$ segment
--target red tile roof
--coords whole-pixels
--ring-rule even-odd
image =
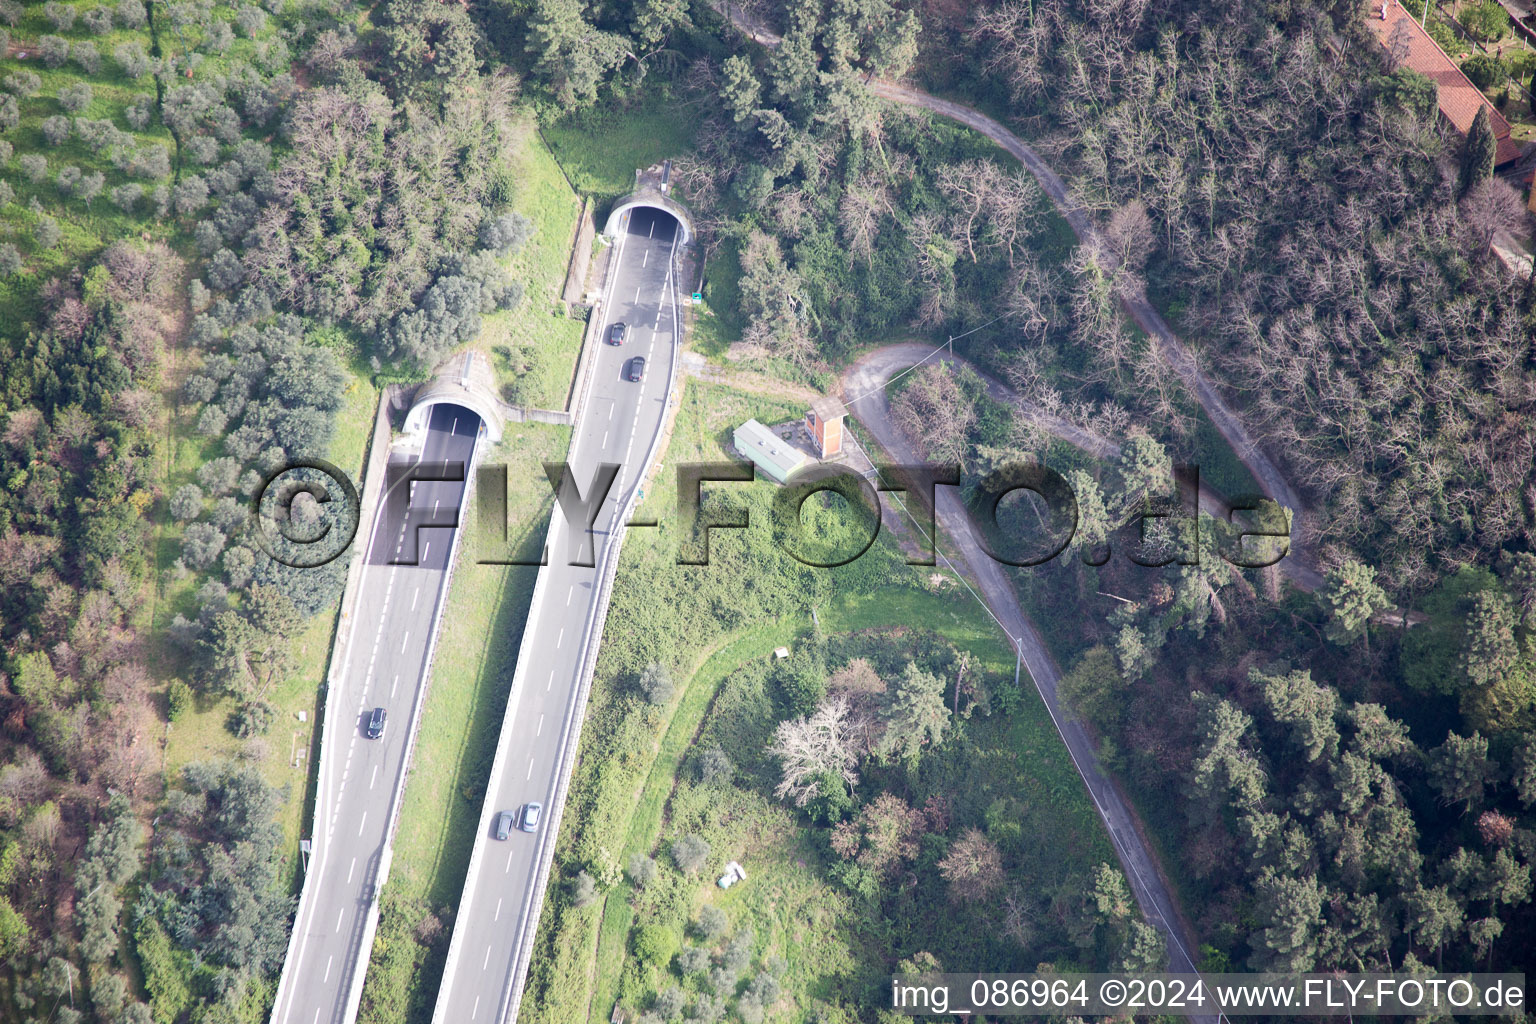
[[[1389,46],[1395,31],[1407,37],[1409,48],[1404,65],[1430,78],[1437,86],[1439,111],[1463,136],[1469,131],[1479,107],[1487,107],[1497,144],[1496,165],[1502,165],[1518,158],[1520,145],[1510,137],[1510,125],[1500,112],[1492,106],[1454,62],[1398,0],[1369,0],[1368,20],[1384,46]]]

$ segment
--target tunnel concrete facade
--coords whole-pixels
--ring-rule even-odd
[[[694,226],[691,215],[686,206],[672,197],[668,180],[670,175],[670,160],[646,169],[637,169],[635,190],[616,201],[605,223],[603,234],[612,239],[625,229],[629,212],[638,207],[645,207],[665,212],[677,220],[681,231],[681,244],[688,245],[693,238]]]
[[[407,442],[424,440],[431,409],[437,404],[451,404],[460,406],[479,416],[492,443],[498,442],[503,434],[507,417],[505,407],[496,394],[493,373],[482,353],[471,352],[453,358],[439,367],[432,380],[421,385],[411,399],[403,430]]]

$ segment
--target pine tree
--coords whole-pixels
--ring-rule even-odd
[[[1341,646],[1347,646],[1363,636],[1368,637],[1368,624],[1372,616],[1391,606],[1385,591],[1376,583],[1376,573],[1374,569],[1353,560],[1346,560],[1341,566],[1329,572],[1324,585],[1317,593],[1318,602],[1331,616],[1325,631],[1329,640]]]

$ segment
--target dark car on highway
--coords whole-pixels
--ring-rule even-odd
[[[368,720],[365,732],[368,739],[378,739],[384,734],[387,715],[385,709],[377,706],[372,712]]]
[[[512,829],[514,821],[514,814],[510,811],[503,811],[498,816],[495,828],[495,837],[499,840],[504,840],[508,838]]]
[[[627,325],[623,322],[617,322],[610,326],[607,340],[610,345],[621,345],[625,340],[627,333]]]
[[[646,361],[644,357],[638,356],[630,360],[627,369],[627,377],[630,382],[637,382],[643,380],[645,371]]]

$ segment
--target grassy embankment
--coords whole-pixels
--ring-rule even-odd
[[[802,817],[765,795],[761,782],[763,737],[773,729],[773,714],[741,670],[764,663],[775,646],[801,644],[813,603],[828,637],[923,627],[974,655],[977,672],[1011,685],[1014,660],[1005,641],[975,600],[952,587],[936,593],[923,588],[928,571],[894,564],[883,540],[865,558],[883,559],[891,577],[847,574],[811,594],[790,591],[796,580],[768,570],[751,583],[777,591],[784,613],[731,623],[714,590],[724,582],[697,575],[695,606],[670,609],[690,627],[670,651],[645,646],[653,617],[646,602],[616,595],[570,802],[577,828],[562,833],[556,872],[568,882],[583,866],[623,867],[636,852],[651,855],[663,865],[661,882],[642,890],[617,877],[596,902],[577,908],[565,893],[552,891],[546,903],[533,982],[523,1011],[538,1021],[605,1020],[616,1001],[637,1009],[671,972],[640,965],[632,951],[639,930],[660,926],[676,946],[689,937],[688,923],[706,902],[725,909],[735,935],[752,929],[757,966],[775,964],[788,999],[801,1010],[837,992],[851,990],[881,966],[865,935],[869,911],[826,878],[824,849]],[[1107,843],[1046,713],[1031,692],[1025,692],[1015,711],[966,722],[964,746],[987,752],[968,766],[952,756],[935,757],[935,765],[970,791],[967,811],[1003,791],[1029,809],[1026,830],[1071,836],[1072,864],[1109,857]],[[689,384],[667,462],[721,458],[730,427],[750,414],[772,424],[799,411],[714,386]],[[672,572],[676,529],[667,534],[675,497],[666,477],[650,499],[664,529],[632,533],[619,579],[659,581]],[[707,790],[694,782],[688,756],[710,738],[718,739],[754,784]],[[661,706],[643,705],[633,694],[634,663],[654,652],[671,661],[680,684],[676,698]],[[704,836],[712,851],[707,869],[694,877],[672,871],[665,850],[683,833]],[[732,857],[746,865],[751,880],[725,893],[713,887],[713,874]],[[722,531],[712,543],[721,554],[738,542]]]

